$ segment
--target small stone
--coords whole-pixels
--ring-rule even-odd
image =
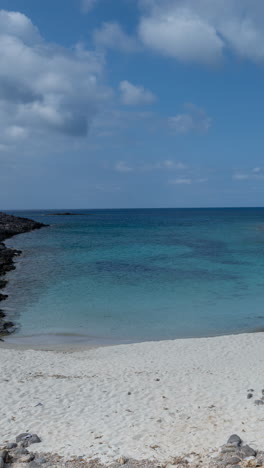
[[[251,399],[253,396],[253,394],[252,393],[248,393],[247,395],[247,399]]]
[[[22,441],[31,436],[31,434],[27,433],[22,433],[16,437],[16,442],[18,443]]]
[[[6,445],[6,449],[11,450],[17,447],[17,443],[9,443]]]
[[[0,468],[4,468],[5,463],[3,458],[1,456],[0,458]]]
[[[241,445],[242,444],[242,440],[241,439],[238,435],[234,434],[230,436],[227,442],[227,444],[233,446],[237,447]]]
[[[264,389],[262,389],[262,395],[264,395]]]
[[[35,463],[40,464],[45,464],[47,460],[44,458],[36,458],[35,461]]]
[[[23,437],[20,441],[20,443],[22,447],[27,447],[32,444],[39,443],[41,442],[40,438],[36,435],[38,434],[27,434],[27,435]],[[22,434],[21,435],[22,437]]]
[[[122,456],[117,460],[119,464],[123,465],[127,463],[128,459],[125,457]]]
[[[131,395],[131,392],[128,392],[128,395]]]
[[[235,457],[228,458],[226,461],[226,465],[237,465],[239,462],[240,464],[241,458],[237,457],[233,456]]]
[[[264,401],[262,400],[255,400],[255,402],[254,402],[257,406],[264,405]]]
[[[26,448],[21,447],[16,449],[12,452],[12,456],[14,457],[18,457],[17,458],[23,455],[27,455],[29,453],[28,450],[24,449]]]
[[[246,445],[240,448],[240,455],[243,457],[241,458],[254,457],[256,456],[256,451],[252,448],[247,445]]]

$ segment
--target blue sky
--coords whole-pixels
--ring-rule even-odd
[[[259,0],[54,0],[0,0],[0,209],[73,208],[243,206],[264,206],[263,114],[264,6]]]

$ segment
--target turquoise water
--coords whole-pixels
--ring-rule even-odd
[[[25,216],[50,224],[48,228],[18,236],[8,241],[8,245],[23,249],[23,256],[19,259],[16,271],[9,274],[8,292],[10,296],[4,305],[18,325],[16,337],[31,336],[37,343],[40,335],[72,338],[81,336],[83,340],[101,342],[123,342],[205,336],[264,329],[264,209],[155,209],[149,210],[81,210],[79,216],[49,216],[50,211],[12,212],[18,215]]]

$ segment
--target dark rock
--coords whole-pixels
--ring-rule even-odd
[[[24,440],[25,440],[26,437],[30,437],[32,435],[28,433],[23,433],[19,434],[16,438],[16,442],[18,443]]]
[[[28,232],[37,229],[39,229],[45,225],[26,218],[17,217],[0,212],[0,276],[4,275],[8,272],[15,269],[13,258],[21,254],[21,251],[14,249],[7,248],[3,242],[6,239],[18,234]],[[5,315],[1,310],[0,313],[0,338],[14,331],[13,323],[4,321]],[[0,289],[2,289],[6,286],[7,282],[6,280],[2,279],[0,281]],[[7,299],[8,295],[0,293],[0,301]]]
[[[6,448],[7,450],[11,450],[17,447],[17,443],[8,443],[6,446]]]
[[[5,461],[6,461],[6,457],[8,453],[7,450],[1,450],[0,453],[0,458],[1,458]]]
[[[256,455],[256,451],[252,448],[247,445],[245,445],[240,448],[239,455],[241,455],[242,458],[245,458],[253,456],[254,458]]]
[[[0,289],[1,289],[5,288],[7,284],[7,280],[0,280]]]
[[[238,435],[234,434],[230,436],[227,442],[228,445],[231,445],[235,447],[239,447],[242,443],[242,441],[240,437]]]
[[[13,451],[12,452],[12,457],[17,458],[22,457],[20,456],[25,455],[29,453],[25,448],[21,447],[18,448],[17,448]]]
[[[253,395],[252,393],[248,393],[247,396],[248,399],[250,399],[254,396]]]
[[[35,434],[23,433],[25,434],[20,434],[16,439],[16,441],[21,443],[21,446],[25,448],[26,447],[30,446],[31,444],[40,443],[41,441],[39,437]]]
[[[258,406],[264,405],[264,401],[262,400],[255,400],[255,402],[254,403]]]

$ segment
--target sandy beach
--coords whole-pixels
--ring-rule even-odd
[[[0,347],[0,418],[2,422],[0,429],[0,441],[11,440],[20,432],[30,431],[39,435],[43,442],[37,447],[40,451],[57,453],[69,459],[73,456],[83,456],[87,459],[98,458],[105,463],[109,463],[121,456],[137,459],[150,459],[162,462],[176,456],[187,454],[193,451],[199,453],[221,446],[232,432],[239,434],[254,448],[263,448],[264,406],[254,404],[262,396],[264,361],[264,337],[262,333],[211,338],[153,342],[78,350],[74,352],[8,349],[4,342]],[[254,389],[252,398],[247,399],[249,389]]]

